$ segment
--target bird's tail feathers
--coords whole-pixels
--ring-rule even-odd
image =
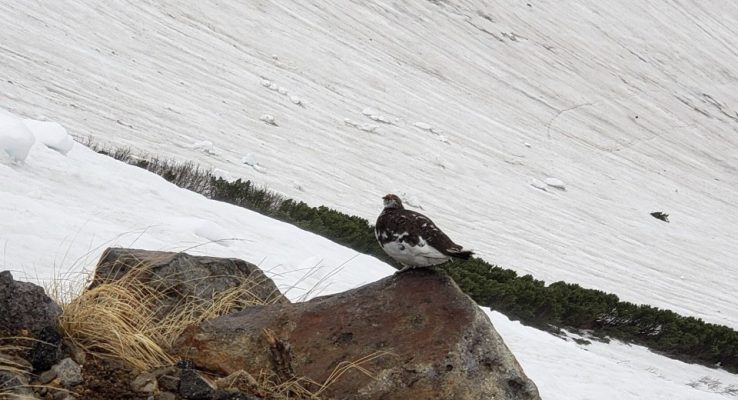
[[[457,250],[449,249],[448,251],[448,255],[452,257],[461,259],[466,260],[470,259],[474,252],[469,250]]]

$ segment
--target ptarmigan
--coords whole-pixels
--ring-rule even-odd
[[[417,212],[404,209],[400,198],[392,193],[383,197],[384,203],[384,209],[378,218],[375,227],[375,235],[380,245],[387,254],[405,267],[401,271],[412,268],[433,266],[448,261],[451,257],[465,259],[469,259],[474,252],[463,250],[461,246],[456,244],[445,234],[427,217]]]

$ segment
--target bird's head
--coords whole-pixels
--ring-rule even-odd
[[[386,209],[388,208],[403,209],[403,206],[401,201],[399,197],[393,194],[388,194],[383,197],[384,204],[384,208]]]

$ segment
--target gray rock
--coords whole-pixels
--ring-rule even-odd
[[[157,379],[155,375],[149,372],[144,372],[136,377],[130,384],[132,390],[136,392],[143,393],[153,393],[158,390],[158,386]]]
[[[27,330],[35,332],[47,327],[56,325],[56,321],[62,309],[50,298],[46,295],[42,287],[28,282],[15,281],[9,271],[2,271],[0,275],[0,332],[6,335],[13,335],[22,330]]]
[[[65,387],[70,387],[75,386],[83,382],[83,378],[81,372],[81,366],[79,365],[70,358],[65,358],[51,368],[56,372],[56,374],[61,384]]]
[[[238,259],[192,256],[184,253],[164,252],[117,248],[108,248],[103,254],[97,266],[91,288],[106,282],[115,281],[131,271],[138,273],[141,280],[166,295],[159,310],[159,316],[166,315],[185,299],[195,299],[205,302],[210,302],[216,294],[238,286],[245,281],[249,282],[249,292],[243,294],[241,300],[246,303],[257,302],[288,302],[275,285],[257,266]]]
[[[191,360],[196,367],[227,374],[243,369],[253,375],[263,370],[271,370],[278,375],[309,378],[321,384],[336,371],[336,367],[372,355],[377,357],[360,365],[374,375],[374,379],[355,369],[349,369],[322,394],[326,398],[366,400],[373,399],[395,400],[408,399],[453,399],[540,400],[536,386],[526,375],[483,311],[444,273],[427,270],[411,270],[343,293],[317,298],[304,303],[255,306],[189,327],[173,345],[180,357]]]
[[[180,374],[179,395],[185,399],[190,400],[212,400],[214,396],[216,388],[205,378],[195,370],[191,369],[183,369]]]
[[[177,398],[176,394],[169,392],[159,392],[155,397],[156,400],[177,400]]]

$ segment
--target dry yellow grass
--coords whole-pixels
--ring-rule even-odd
[[[139,265],[117,280],[101,284],[83,293],[64,306],[59,322],[60,326],[66,337],[87,353],[104,358],[111,358],[140,370],[146,370],[175,363],[169,352],[171,345],[187,326],[225,314],[248,305],[263,304],[262,300],[250,292],[258,282],[244,276],[239,285],[214,295],[211,302],[193,298],[186,298],[164,316],[158,316],[169,288],[158,288],[142,279],[146,272],[147,265]]]

